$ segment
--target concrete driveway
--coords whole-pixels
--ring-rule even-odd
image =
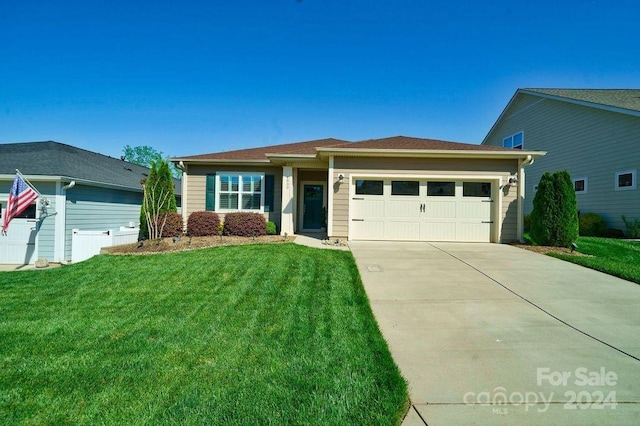
[[[357,262],[372,308],[393,355],[409,385],[412,406],[403,425],[499,424],[640,424],[640,285],[546,256],[506,245],[488,244],[438,243],[350,242],[350,246]]]

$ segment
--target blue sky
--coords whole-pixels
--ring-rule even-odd
[[[139,1],[134,0],[62,1],[5,0],[0,7],[0,142],[55,140],[113,156],[121,155],[123,145],[149,145],[169,155],[177,156],[330,137],[352,140],[403,135],[479,143],[518,87],[609,88],[640,88],[640,8],[636,1],[488,1],[351,0]]]

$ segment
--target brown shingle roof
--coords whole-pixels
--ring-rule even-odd
[[[341,146],[349,143],[348,141],[330,138],[317,140],[261,147],[230,151],[214,153],[180,157],[181,160],[221,160],[244,161],[269,161],[265,154],[278,154],[289,155],[293,154],[300,155],[316,155],[316,148],[320,147]]]
[[[334,148],[362,149],[373,149],[377,150],[381,149],[400,150],[404,149],[409,150],[464,150],[487,151],[502,151],[507,150],[501,147],[470,144],[430,139],[402,136],[395,136],[384,138],[367,140],[331,147]]]
[[[461,151],[513,151],[497,146],[471,144],[403,136],[394,136],[385,138],[365,140],[356,142],[350,142],[333,138],[302,142],[261,147],[231,151],[197,155],[175,158],[174,161],[182,160],[219,161],[242,161],[253,162],[258,161],[269,162],[267,155],[315,155],[318,148],[377,150],[420,150],[437,151],[442,150]]]

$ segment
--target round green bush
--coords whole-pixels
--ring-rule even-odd
[[[579,218],[579,232],[580,236],[585,236],[602,237],[606,236],[607,232],[607,228],[606,221],[599,215],[595,213],[584,213]]]
[[[267,235],[276,235],[277,231],[277,228],[275,223],[270,221],[268,222],[266,222],[266,231]]]
[[[187,231],[190,236],[213,236],[218,235],[220,227],[220,219],[216,212],[209,211],[198,211],[190,214],[187,223]]]

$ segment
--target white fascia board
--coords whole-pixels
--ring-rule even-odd
[[[497,151],[471,150],[414,150],[366,149],[342,148],[340,149],[317,149],[324,155],[346,156],[367,157],[401,157],[424,158],[467,158],[471,159],[475,158],[492,159],[523,159],[529,156],[534,157],[540,157],[546,155],[546,151],[525,151],[519,150]]]
[[[177,163],[183,162],[186,165],[190,164],[195,165],[248,165],[246,166],[255,165],[260,165],[271,164],[271,161],[267,159],[263,160],[226,160],[218,159],[220,160],[212,159],[192,159],[176,158],[171,160],[172,162]]]

